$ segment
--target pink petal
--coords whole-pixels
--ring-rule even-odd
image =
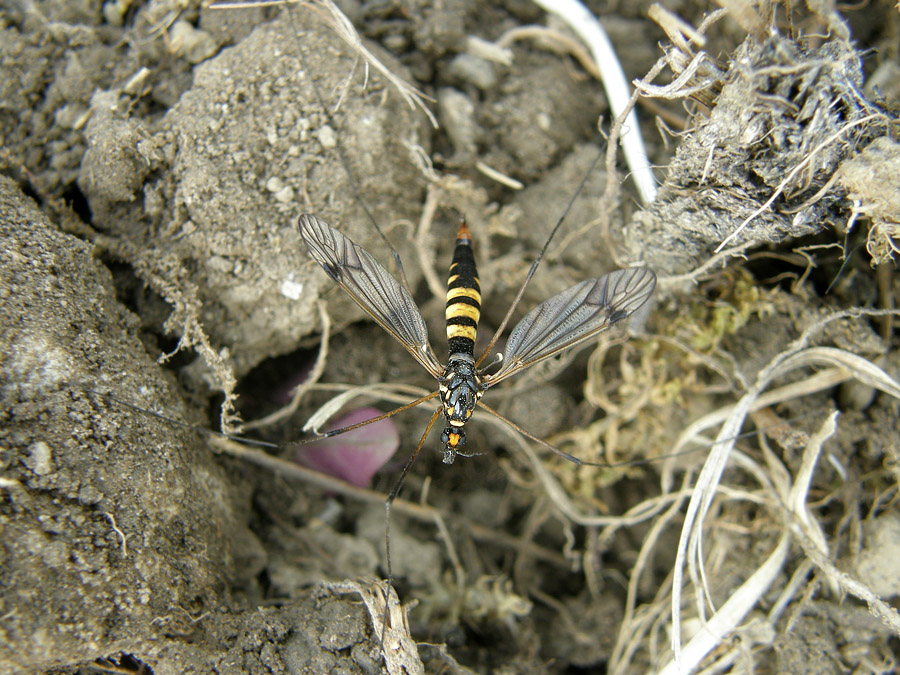
[[[363,487],[368,486],[373,476],[393,455],[399,446],[399,435],[395,425],[390,419],[385,419],[336,436],[299,447],[292,455],[292,459],[303,465],[342,479],[356,486]],[[368,407],[354,410],[337,419],[330,428],[334,429],[355,424],[380,415],[381,411]]]

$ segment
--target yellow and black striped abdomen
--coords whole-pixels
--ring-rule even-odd
[[[445,312],[450,358],[455,354],[473,355],[477,327],[480,316],[481,300],[480,288],[469,229],[463,219],[458,232],[448,283],[447,299]]]

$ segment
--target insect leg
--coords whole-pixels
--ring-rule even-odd
[[[384,503],[385,507],[385,547],[387,574],[387,589],[391,589],[393,585],[393,577],[390,550],[390,516],[391,504],[398,496],[407,475],[418,456],[430,432],[441,413],[442,408],[438,407],[432,416],[417,446],[402,470],[400,475]],[[383,650],[387,621],[387,608],[390,600],[385,596],[386,612],[383,624],[381,642]]]
[[[609,466],[605,463],[591,462],[580,459],[555,447],[547,441],[529,432],[491,407],[480,402],[480,408],[491,414],[527,438],[547,448],[561,457],[579,466],[600,466],[604,467]]]
[[[397,408],[372,418],[354,424],[320,433],[316,433],[312,438],[295,441],[280,446],[285,449],[290,449],[325,439],[340,435],[347,432],[394,416],[404,411],[436,397],[440,392],[435,391]]]
[[[362,191],[355,175],[350,168],[350,162],[342,143],[337,143],[335,147],[351,188],[351,194],[366,216],[380,237],[388,247],[391,252],[402,286],[408,290],[410,289],[400,255],[390,242],[362,195]],[[333,129],[339,129],[329,106],[325,101],[314,78],[310,78],[311,88],[324,115]],[[311,72],[302,49],[299,49],[297,54],[303,70],[307,72]],[[300,31],[295,27],[293,14],[288,3],[288,14],[291,25],[299,35]]]
[[[537,257],[532,264],[509,309],[493,335],[486,349],[477,360],[475,366],[479,366],[492,350],[508,324],[520,301],[530,280],[534,275],[546,252],[551,242],[562,225],[577,198],[584,188],[590,176],[605,153],[601,151],[594,160],[567,205],[544,244]]]

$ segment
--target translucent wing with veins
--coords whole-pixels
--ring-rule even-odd
[[[635,267],[615,271],[602,277],[583,281],[540,304],[528,313],[513,329],[507,342],[503,364],[497,372],[483,377],[485,385],[490,386],[542,360],[584,341],[629,316],[647,301],[656,286],[656,274],[648,268]]]
[[[313,258],[337,284],[385,330],[406,348],[414,358],[436,378],[440,377],[444,370],[437,360],[428,340],[426,325],[414,301],[407,290],[370,254],[333,227],[312,214],[303,214],[299,221],[300,234]]]

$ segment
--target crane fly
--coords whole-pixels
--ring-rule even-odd
[[[393,585],[390,545],[390,509],[438,417],[443,414],[446,424],[441,436],[444,463],[452,464],[466,443],[465,426],[485,392],[493,386],[539,362],[583,342],[630,316],[649,299],[656,285],[656,274],[645,266],[618,270],[597,278],[585,280],[548,299],[530,311],[511,331],[500,366],[494,373],[478,368],[492,349],[565,216],[560,218],[530,269],[512,305],[484,352],[476,360],[474,348],[481,307],[481,293],[471,234],[463,218],[458,231],[448,278],[445,313],[449,360],[442,366],[429,342],[426,324],[410,293],[370,253],[323,220],[308,213],[299,218],[299,232],[312,258],[364,311],[401,344],[438,382],[438,390],[395,410],[356,425],[328,432],[324,436],[336,435],[392,415],[437,397],[441,401],[385,502],[385,547],[388,589]],[[483,403],[484,409],[534,440],[541,441]],[[545,443],[551,450],[577,463],[586,463]],[[385,616],[381,639],[384,646],[387,622]]]
[[[311,256],[324,270],[364,311],[401,344],[437,380],[438,390],[392,412],[388,416],[437,397],[440,403],[400,478],[401,482],[439,416],[443,414],[446,426],[441,434],[444,464],[452,464],[458,455],[467,456],[463,448],[466,442],[465,426],[483,395],[489,388],[535,364],[583,342],[630,316],[647,301],[655,288],[656,274],[647,267],[630,267],[578,283],[545,301],[530,311],[511,331],[498,370],[490,373],[479,367],[490,352],[505,324],[506,318],[485,351],[476,359],[474,350],[481,305],[481,295],[470,230],[463,218],[458,231],[447,286],[445,318],[448,347],[447,365],[441,365],[430,344],[424,320],[410,293],[367,251],[317,216],[305,213],[299,220],[299,232]],[[484,409],[507,423],[513,423],[483,403]],[[526,283],[542,257],[543,250],[530,271]],[[574,460],[570,455],[554,449],[557,453]],[[399,490],[399,484],[390,494],[393,498]]]

